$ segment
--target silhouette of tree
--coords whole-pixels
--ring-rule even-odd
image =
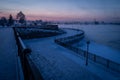
[[[12,15],[10,14],[8,21],[8,25],[10,26],[14,24],[14,21]]]
[[[99,23],[95,18],[94,23],[96,25],[100,24]]]
[[[4,26],[7,24],[7,19],[5,17],[1,17],[0,23],[3,27]]]
[[[19,23],[23,24],[24,23],[26,22],[25,17],[25,16],[22,12],[21,10],[17,15],[18,16],[16,16],[19,21]]]

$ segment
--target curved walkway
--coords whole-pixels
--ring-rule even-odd
[[[24,40],[25,44],[32,49],[32,52],[30,56],[31,59],[35,64],[41,73],[43,77],[43,79],[48,80],[81,80],[79,79],[84,80],[102,80],[100,79],[107,80],[116,80],[116,78],[112,75],[107,72],[105,72],[103,71],[105,75],[104,76],[102,72],[98,73],[98,72],[94,70],[102,71],[100,69],[96,68],[92,71],[90,69],[94,68],[95,66],[92,65],[92,68],[91,66],[87,67],[82,65],[84,65],[84,61],[82,57],[82,59],[77,56],[72,54],[73,52],[67,49],[56,44],[55,45],[54,39],[65,37],[77,34],[82,32],[70,29],[66,29],[64,30],[68,33],[66,34],[65,34],[57,36],[45,38],[34,39],[28,40]]]

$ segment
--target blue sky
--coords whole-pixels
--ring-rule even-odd
[[[87,21],[96,19],[99,20],[119,21],[120,21],[120,0],[0,0],[0,17],[3,16],[9,16],[9,14],[12,14],[14,16],[20,11],[21,11],[26,15],[27,19],[35,19],[52,20],[76,20],[76,21],[80,20]]]

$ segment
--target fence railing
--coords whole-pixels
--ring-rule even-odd
[[[41,75],[39,71],[36,67],[34,63],[32,61],[30,57],[31,49],[27,48],[23,42],[18,32],[17,32],[15,27],[13,28],[14,32],[16,41],[16,43],[18,47],[18,55],[20,58],[20,59],[22,66],[24,75],[24,79],[27,80],[43,80]]]
[[[86,51],[79,48],[71,45],[71,41],[73,44],[77,39],[77,41],[81,41],[79,40],[82,39],[84,35],[84,32],[80,33],[79,33],[73,36],[69,36],[64,38],[55,39],[55,42],[58,44],[71,50],[84,57],[86,57],[87,52]],[[109,68],[118,72],[120,72],[120,64],[105,58],[92,53],[88,52],[88,59],[89,59],[94,62],[101,64],[107,67],[108,68]]]

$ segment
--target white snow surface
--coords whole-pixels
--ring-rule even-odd
[[[120,51],[107,46],[93,42],[92,40],[89,45],[89,52],[95,54],[104,58],[112,61],[120,64]],[[76,46],[80,48],[81,49],[86,51],[87,47],[86,40],[84,39],[82,40],[78,43],[74,44],[74,46]]]
[[[116,80],[120,79],[120,74],[117,73],[109,70],[106,68],[98,64],[94,63],[90,61],[88,66],[85,66],[85,59],[82,57],[78,55],[72,51],[69,50],[61,46],[57,45],[54,41],[54,39],[64,37],[71,36],[76,34],[80,32],[77,31],[68,29],[63,29],[68,33],[66,34],[65,34],[57,36],[45,38],[32,39],[28,40],[24,40],[25,44],[32,49],[32,53],[31,53],[30,57],[33,61],[41,73],[43,77],[43,79],[48,80]]]

